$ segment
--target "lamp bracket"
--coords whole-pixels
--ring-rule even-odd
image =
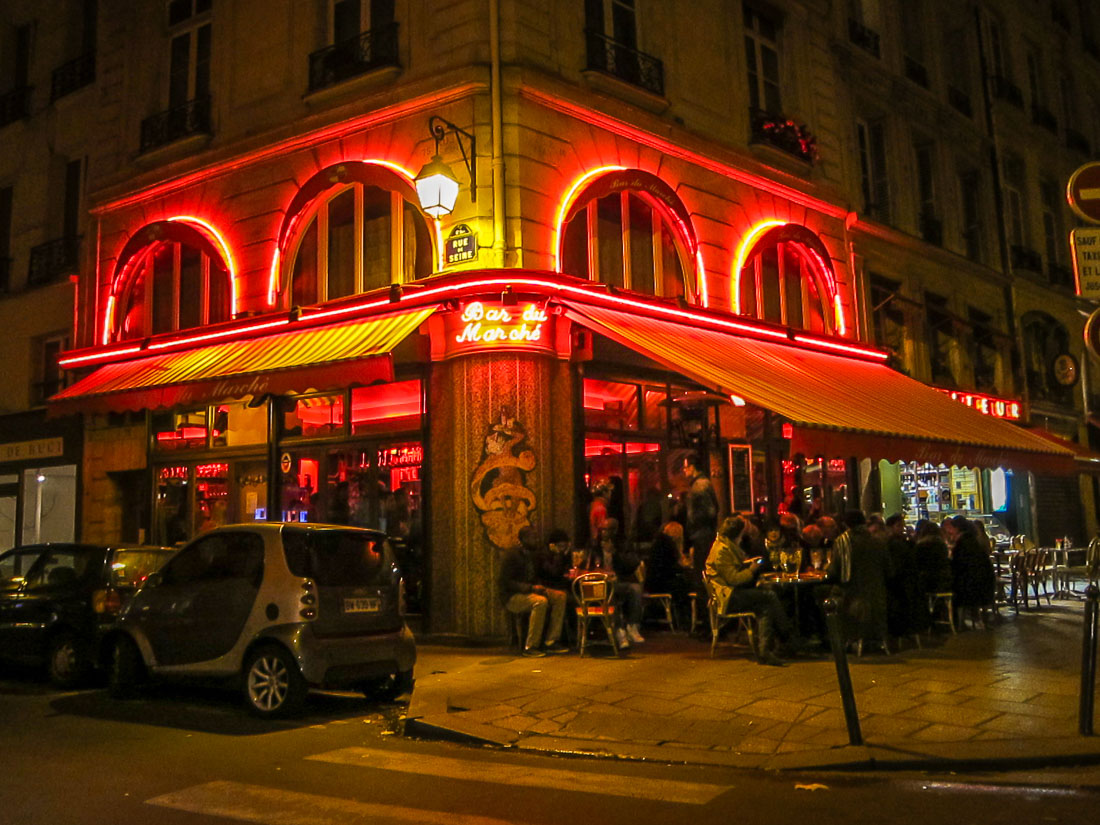
[[[448,133],[453,133],[460,150],[464,164],[470,177],[470,188],[471,202],[476,203],[477,184],[476,179],[476,138],[474,134],[438,116],[434,115],[429,118],[429,130],[435,142],[435,155],[439,157],[439,146]],[[469,155],[467,153],[463,138],[469,142]]]

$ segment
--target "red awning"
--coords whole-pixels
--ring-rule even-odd
[[[828,354],[777,342],[745,338],[719,331],[566,301],[566,313],[572,320],[640,353],[702,385],[779,414],[795,424],[790,451],[810,456],[883,458],[976,467],[1005,466],[1047,472],[1074,472],[1072,451],[1010,423],[977,412],[938,391],[878,363],[857,358]]]
[[[48,400],[51,414],[89,413],[157,408],[207,403],[223,399],[314,390],[320,391],[393,379],[391,351],[431,315],[435,308],[424,308],[353,322],[280,333],[242,341],[231,341],[180,352],[166,353],[103,366]]]

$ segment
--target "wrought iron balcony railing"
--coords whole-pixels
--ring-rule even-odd
[[[662,60],[632,48],[612,39],[597,31],[586,30],[587,69],[600,72],[639,87],[658,96],[664,96],[664,77]]]
[[[930,211],[924,209],[919,216],[919,229],[921,238],[930,244],[942,245],[943,237],[943,222]]]
[[[71,236],[52,240],[34,247],[30,251],[30,259],[28,275],[28,287],[45,285],[54,281],[65,275],[75,273],[78,267],[81,236]]]
[[[767,143],[799,159],[812,164],[817,158],[816,138],[804,125],[800,125],[782,115],[773,114],[759,109],[750,109],[751,143]]]
[[[1036,104],[1032,106],[1032,121],[1037,125],[1056,135],[1058,130],[1057,119],[1051,111],[1040,105]]]
[[[319,90],[385,66],[398,66],[398,23],[394,22],[363,33],[355,37],[318,50],[309,55],[309,92]]]
[[[156,114],[144,119],[141,124],[140,151],[145,152],[193,135],[211,133],[211,98],[207,96],[191,100],[184,104]]]
[[[880,58],[880,37],[879,33],[865,26],[861,23],[853,18],[849,18],[849,38],[851,42],[876,58]]]
[[[928,71],[926,67],[920,62],[907,55],[904,58],[904,70],[906,78],[920,86],[927,89],[930,85]]]
[[[1033,273],[1042,274],[1043,270],[1041,254],[1036,251],[1020,245],[1012,245],[1010,248],[1010,257],[1012,269],[1017,270],[1029,271]]]
[[[967,117],[972,117],[973,113],[970,96],[965,92],[953,86],[947,86],[947,97],[949,105],[954,109]]]
[[[1065,130],[1065,141],[1066,147],[1081,154],[1086,156],[1091,154],[1091,145],[1087,138],[1079,132],[1073,129],[1067,127]]]
[[[0,127],[7,125],[21,119],[29,117],[30,109],[31,87],[27,86],[22,86],[0,95]]]
[[[89,52],[54,69],[51,79],[51,102],[94,82],[96,69],[95,52]]]
[[[990,86],[992,95],[996,98],[1007,102],[1019,108],[1023,109],[1023,94],[1019,87],[1006,77],[1000,76],[992,76],[990,79]]]

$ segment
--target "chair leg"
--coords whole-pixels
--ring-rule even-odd
[[[577,628],[579,643],[579,655],[582,659],[585,654],[587,635],[587,620],[580,617],[578,617],[577,624]]]
[[[759,662],[762,657],[762,651],[758,650],[758,640],[757,635],[754,631],[754,625],[753,620],[741,620],[743,626],[744,626],[747,637],[750,650],[755,659]]]
[[[668,624],[671,631],[676,632],[676,626],[674,618],[671,599],[663,599],[662,601],[665,611]]]
[[[946,605],[948,618],[950,625],[952,635],[957,635],[954,610],[953,607],[953,600],[949,597],[945,603]]]
[[[611,621],[607,617],[603,617],[603,621],[608,638],[615,653],[616,657],[620,657],[620,652],[619,647],[615,638],[614,632]]]

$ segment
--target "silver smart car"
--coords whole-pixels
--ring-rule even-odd
[[[129,697],[148,676],[239,680],[248,708],[262,717],[286,716],[299,709],[309,687],[362,690],[369,695],[395,695],[410,689],[417,648],[403,617],[401,577],[385,535],[377,531],[333,525],[271,523],[225,526],[201,535],[182,548],[146,582],[124,609],[109,639],[109,691],[118,698]]]

